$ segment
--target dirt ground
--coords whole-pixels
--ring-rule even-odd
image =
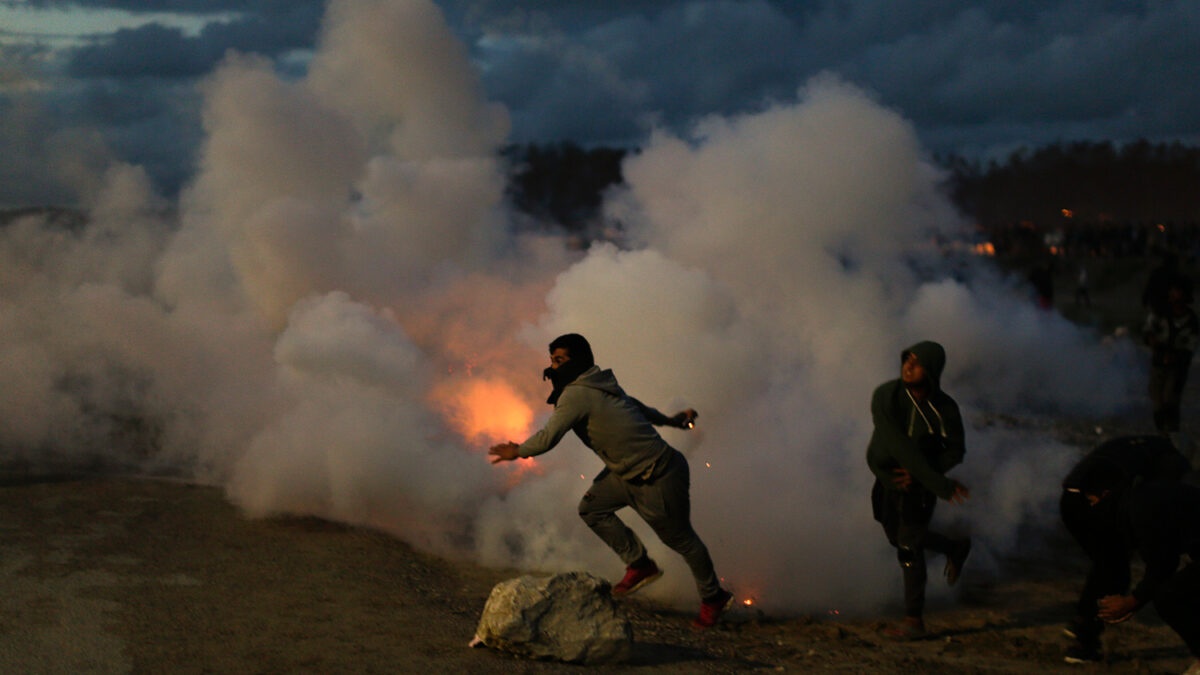
[[[581,672],[581,666],[519,660],[491,650],[466,648],[492,585],[517,573],[435,558],[381,533],[306,518],[245,519],[215,488],[161,480],[92,476],[0,474],[0,673],[514,673]],[[894,642],[881,636],[882,619],[821,616],[771,616],[739,607],[715,630],[699,634],[687,628],[691,615],[634,598],[621,601],[635,628],[635,655],[631,663],[594,668],[603,672],[716,673],[793,671],[1007,673],[1050,672],[1181,673],[1191,661],[1181,641],[1148,609],[1105,634],[1106,664],[1085,667],[1065,665],[1061,655],[1070,642],[1061,634],[1086,567],[1083,559],[1061,532],[1054,555],[1004,561],[1002,573],[985,579],[967,569],[955,602],[936,603],[926,617],[933,637],[916,642]],[[1083,447],[1095,441],[1094,426],[1104,426],[1107,435],[1148,432],[1144,419],[1078,421],[1046,431]],[[1200,412],[1200,391],[1192,378],[1188,420]]]
[[[311,519],[246,520],[216,489],[157,480],[49,477],[10,482],[0,492],[0,673],[368,673],[399,672],[528,673],[580,671],[576,665],[522,661],[490,650],[466,648],[491,586],[515,573],[447,561],[418,552],[388,535]],[[1060,634],[1084,568],[1076,556],[1069,561],[1013,560],[1006,576],[1019,580],[998,584],[965,576],[959,602],[935,608],[927,615],[933,638],[900,644],[881,637],[882,620],[766,616],[742,607],[708,634],[688,629],[690,615],[631,598],[622,602],[634,625],[636,648],[632,663],[597,668],[602,671],[667,673],[781,671],[1015,673],[1077,670],[1060,661],[1068,641]],[[1107,672],[1178,673],[1188,667],[1188,656],[1179,639],[1148,610],[1106,635]]]

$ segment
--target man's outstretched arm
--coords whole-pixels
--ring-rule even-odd
[[[535,456],[546,452],[553,448],[572,427],[584,417],[582,407],[572,404],[571,398],[565,393],[559,401],[550,417],[542,428],[523,443],[508,442],[492,446],[488,453],[493,465],[502,461],[510,461],[518,458]]]
[[[694,409],[688,408],[669,417],[656,409],[645,404],[630,395],[629,400],[637,407],[651,424],[658,426],[672,426],[680,428],[691,428],[699,414]]]

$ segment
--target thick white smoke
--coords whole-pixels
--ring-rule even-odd
[[[629,393],[669,413],[688,405],[700,411],[697,430],[663,432],[691,461],[694,522],[731,587],[767,607],[806,610],[876,606],[898,594],[898,572],[867,503],[872,478],[864,462],[872,387],[897,376],[901,349],[923,338],[942,341],[950,355],[943,385],[965,407],[969,455],[957,474],[976,494],[954,522],[978,535],[980,556],[1008,548],[1023,519],[1051,519],[1050,502],[1073,451],[1045,438],[971,424],[993,414],[1102,414],[1122,408],[1135,378],[1127,344],[1110,347],[1053,314],[1038,311],[982,262],[952,270],[932,242],[956,235],[958,223],[908,122],[834,76],[816,78],[795,99],[752,114],[703,120],[686,138],[659,131],[625,164],[626,187],[608,197],[607,212],[626,226],[630,246],[597,245],[579,254],[554,237],[515,236],[503,204],[504,168],[496,153],[508,128],[503,110],[485,101],[467,57],[429,0],[333,0],[308,77],[286,82],[264,61],[232,55],[205,84],[207,136],[195,177],[172,219],[133,166],[109,170],[83,231],[54,230],[32,217],[1,230],[0,445],[8,456],[37,466],[102,461],[215,481],[249,514],[306,513],[382,527],[432,550],[496,564],[620,574],[620,563],[578,519],[574,506],[601,464],[573,438],[534,462],[489,466],[486,445],[530,433],[546,415],[545,344],[558,333],[583,332]],[[653,590],[664,599],[695,602],[688,571],[640,523],[634,522],[670,575]]]

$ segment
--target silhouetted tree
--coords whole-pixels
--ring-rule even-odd
[[[571,141],[551,144],[530,144],[510,147],[505,153],[513,167],[509,188],[510,199],[517,208],[536,218],[557,223],[570,230],[581,230],[597,217],[605,189],[613,185],[622,183],[621,163],[627,151],[623,149],[600,147],[586,150]]]

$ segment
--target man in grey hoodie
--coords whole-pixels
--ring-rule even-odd
[[[625,577],[613,587],[613,595],[627,595],[658,579],[662,574],[637,535],[614,514],[623,507],[632,507],[664,543],[682,556],[693,573],[702,602],[700,613],[692,625],[701,629],[710,628],[732,603],[733,595],[721,587],[708,551],[690,523],[689,468],[686,458],[663,440],[653,426],[691,427],[698,413],[688,408],[670,418],[624,393],[611,370],[602,370],[595,365],[590,345],[581,334],[565,334],[549,344],[551,365],[543,373],[555,387],[547,402],[556,407],[545,426],[522,444],[511,442],[493,446],[489,451],[493,463],[535,456],[551,450],[570,429],[606,464],[579,504],[579,514],[594,532],[620,556],[627,566]]]
[[[917,638],[925,635],[923,615],[926,574],[925,549],[946,554],[945,576],[950,584],[956,583],[970,548],[970,540],[955,540],[928,529],[937,498],[959,504],[969,497],[968,488],[945,475],[947,471],[961,462],[965,452],[964,429],[958,406],[939,386],[946,358],[943,346],[925,340],[901,352],[901,377],[881,384],[873,393],[871,407],[874,429],[867,449],[867,462],[876,479],[872,493],[873,516],[881,524],[890,543],[896,547],[904,578],[906,617],[902,623],[885,631],[890,637]]]

